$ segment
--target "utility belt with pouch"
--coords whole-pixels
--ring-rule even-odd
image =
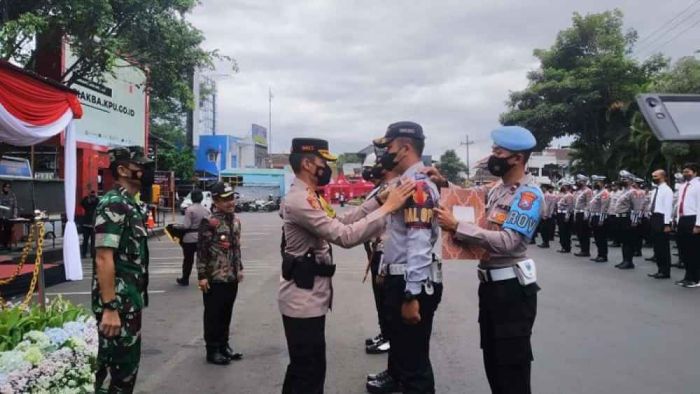
[[[293,280],[298,288],[309,290],[313,288],[314,282],[316,276],[323,277],[330,277],[334,276],[336,270],[336,266],[332,264],[317,264],[312,248],[304,254],[299,256],[295,256],[285,253],[282,262],[282,275],[285,280],[289,281]]]
[[[429,276],[423,283],[423,287],[427,295],[434,295],[434,288],[433,284],[441,284],[443,280],[442,269],[442,262],[440,257],[434,254],[433,253]],[[390,276],[402,276],[405,280],[406,268],[406,264],[386,264],[386,274]]]

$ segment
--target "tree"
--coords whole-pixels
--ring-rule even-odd
[[[448,150],[443,154],[441,156],[438,165],[440,171],[447,179],[449,181],[456,184],[462,184],[465,180],[461,174],[466,172],[467,167],[459,158],[454,150]]]
[[[212,68],[215,60],[227,61],[234,72],[238,70],[235,61],[215,50],[210,51],[202,48],[204,35],[184,18],[200,2],[193,0],[5,0],[0,28],[0,58],[7,60],[12,60],[30,70],[36,70],[37,53],[46,47],[60,43],[61,38],[66,40],[77,59],[73,64],[67,64],[65,72],[59,79],[69,87],[79,79],[101,80],[105,74],[114,71],[116,58],[125,57],[148,70],[150,103],[151,129],[154,136],[161,140],[175,142],[184,131],[186,114],[194,107],[192,88],[192,77],[194,70]]]
[[[623,14],[618,10],[583,16],[576,12],[572,18],[573,26],[559,33],[554,44],[548,49],[536,49],[533,54],[540,60],[540,68],[528,74],[529,85],[525,90],[511,93],[508,103],[509,110],[501,116],[501,123],[508,125],[517,124],[528,128],[535,134],[540,149],[546,147],[555,137],[574,136],[572,157],[576,171],[605,174],[611,176],[619,167],[633,165],[632,170],[638,170],[643,166],[630,141],[630,123],[636,107],[635,96],[649,80],[660,72],[667,65],[667,60],[660,56],[654,56],[642,64],[628,56],[638,35],[634,31],[622,32]]]

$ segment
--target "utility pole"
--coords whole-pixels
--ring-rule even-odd
[[[272,146],[272,131],[271,116],[271,112],[273,95],[271,91],[271,86],[269,89],[269,112],[268,133],[268,153],[271,154],[273,153]]]
[[[466,148],[466,161],[467,169],[466,171],[467,175],[467,179],[470,179],[470,163],[469,146],[475,143],[474,142],[469,140],[469,135],[465,133],[465,141],[460,142],[460,145],[464,145]]]

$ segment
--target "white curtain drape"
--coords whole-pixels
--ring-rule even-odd
[[[71,281],[83,279],[82,265],[79,247],[79,238],[76,225],[74,220],[76,200],[77,170],[77,149],[74,122],[70,122],[66,130],[64,152],[65,157],[64,174],[64,186],[66,215],[67,221],[63,236],[63,259],[66,279]]]
[[[11,145],[20,146],[27,146],[34,145],[58,134],[66,128],[73,118],[73,113],[69,110],[56,121],[50,124],[42,126],[35,126],[20,120],[7,111],[1,104],[0,106],[0,141]]]
[[[67,221],[64,232],[63,247],[63,252],[65,275],[68,280],[83,280],[82,266],[80,257],[79,240],[77,229],[74,219],[75,213],[77,177],[77,148],[75,131],[72,120],[74,115],[70,109],[56,121],[48,125],[40,126],[35,126],[20,120],[15,117],[0,104],[0,141],[17,146],[28,146],[39,143],[59,133],[66,129],[64,152],[65,158],[65,172],[64,176],[65,202]]]

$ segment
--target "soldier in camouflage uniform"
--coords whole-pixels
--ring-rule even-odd
[[[211,217],[201,220],[197,250],[197,269],[200,289],[203,293],[204,311],[204,337],[206,345],[207,362],[219,365],[226,365],[232,360],[240,360],[242,355],[233,351],[229,344],[229,332],[233,308],[238,289],[238,284],[243,278],[240,242],[240,221],[234,215],[235,204],[233,187],[220,182],[212,187],[211,191],[214,204]]]
[[[99,342],[95,388],[96,393],[129,393],[133,392],[139,366],[141,343],[141,311],[147,305],[148,261],[147,235],[144,213],[134,196],[140,191],[145,174],[150,168],[150,162],[143,154],[142,147],[129,147],[110,150],[110,169],[116,181],[115,187],[101,198],[95,214],[95,238],[96,256],[93,262],[92,307],[99,325]]]

